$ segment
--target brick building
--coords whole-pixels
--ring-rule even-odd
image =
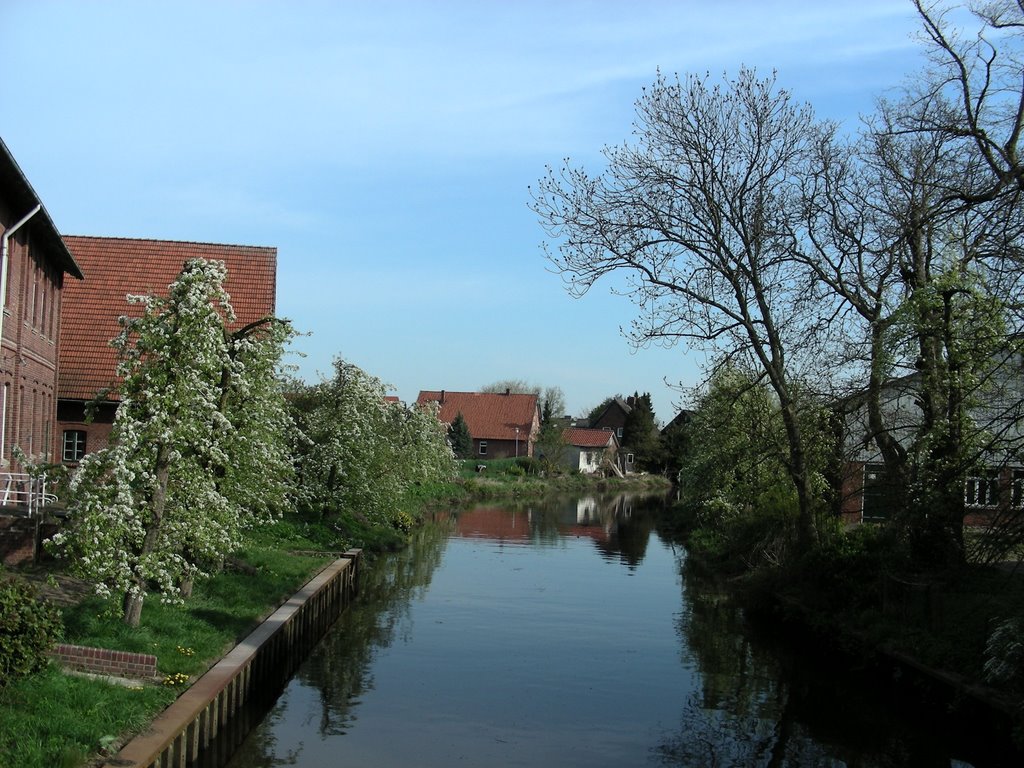
[[[420,391],[416,404],[438,403],[439,407],[439,419],[446,424],[451,424],[460,412],[467,425],[473,442],[473,456],[483,459],[492,459],[534,455],[534,446],[540,430],[540,413],[537,394],[457,392],[441,391]]]
[[[106,446],[117,405],[116,352],[108,343],[119,333],[118,317],[140,311],[139,305],[128,305],[126,295],[165,294],[187,260],[198,258],[224,261],[228,270],[225,287],[236,315],[236,328],[275,314],[277,248],[143,239],[66,236],[64,241],[86,278],[66,291],[60,333],[60,348],[57,410],[59,457],[66,464],[75,465],[85,453]],[[102,392],[110,390],[105,402],[96,410],[91,423],[86,423],[86,405]]]
[[[4,482],[10,482],[7,473],[20,469],[12,455],[15,445],[31,457],[47,461],[53,459],[62,300],[65,289],[72,284],[78,284],[83,275],[38,196],[4,143],[0,139],[0,228],[2,232],[2,272],[0,276],[0,300],[4,306],[0,318],[0,471],[5,473]],[[65,281],[66,275],[78,279]]]

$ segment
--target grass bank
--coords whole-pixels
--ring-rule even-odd
[[[52,664],[43,673],[0,687],[0,768],[77,768],[99,762],[150,721],[259,622],[338,553],[355,546],[373,553],[401,547],[420,512],[432,505],[501,498],[529,498],[559,492],[653,491],[668,487],[664,479],[649,477],[597,479],[574,476],[540,477],[515,460],[466,463],[454,482],[417,486],[404,502],[396,526],[375,525],[358,514],[344,513],[331,520],[304,520],[298,515],[250,533],[245,546],[231,558],[222,573],[196,584],[193,595],[183,606],[165,605],[154,595],[145,604],[139,628],[128,627],[119,620],[119,605],[93,596],[69,596],[68,581],[54,562],[17,573],[51,595],[67,598],[62,608],[65,642],[157,655],[160,682],[127,686],[65,674]],[[487,468],[477,473],[478,463]]]
[[[635,492],[650,493],[669,490],[670,482],[660,475],[631,475],[625,478],[592,476],[578,473],[543,473],[538,462],[529,458],[514,458],[485,461],[467,460],[462,461],[458,479],[451,487],[453,500],[461,501],[484,500],[500,498],[535,498],[550,494]]]
[[[116,750],[129,734],[137,732],[183,690],[331,559],[331,555],[295,554],[340,549],[347,545],[323,526],[294,521],[285,521],[251,534],[245,546],[231,558],[224,571],[195,585],[193,596],[183,606],[163,605],[155,595],[146,601],[139,627],[128,627],[119,620],[119,605],[91,596],[62,608],[65,642],[157,655],[160,682],[127,686],[63,673],[53,664],[42,673],[0,688],[0,768],[74,768],[87,765]],[[34,568],[20,575],[51,591],[57,580],[46,569]]]

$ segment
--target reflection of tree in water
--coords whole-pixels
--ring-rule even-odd
[[[409,615],[410,605],[429,585],[442,557],[454,520],[447,515],[438,515],[436,519],[417,527],[412,533],[409,545],[400,551],[377,557],[372,562],[366,561],[360,576],[360,594],[355,603],[346,610],[295,675],[306,687],[318,690],[320,705],[319,733],[323,736],[344,734],[355,719],[353,709],[362,694],[374,686],[368,670],[377,651],[391,645],[401,624]],[[235,755],[231,765],[265,768],[298,764],[298,752],[282,754],[276,742],[274,724],[284,711],[283,698]]]
[[[258,727],[249,734],[238,753],[234,755],[226,767],[241,766],[248,768],[277,768],[298,765],[301,750],[285,750],[278,746],[275,726],[282,719],[283,707],[275,707],[263,720]],[[199,763],[200,768],[220,768],[224,763],[222,756],[207,753],[203,755]]]
[[[827,668],[819,659],[798,658],[795,652],[757,637],[744,623],[741,610],[728,600],[721,589],[687,570],[685,575],[684,608],[677,625],[683,640],[684,664],[695,664],[703,686],[687,702],[681,714],[678,732],[668,733],[654,750],[663,764],[682,766],[859,766],[863,768],[886,768],[900,766],[950,766],[949,745],[925,727],[907,729],[899,725],[909,717],[906,708],[881,695],[870,681],[839,669]]]
[[[655,527],[655,512],[661,509],[664,504],[663,497],[634,497],[626,495],[621,495],[610,501],[606,510],[610,523],[608,540],[595,542],[599,550],[608,558],[616,557],[633,571],[642,561],[646,554],[651,533]]]
[[[361,575],[359,599],[342,616],[297,675],[306,685],[319,689],[321,705],[320,732],[322,736],[343,734],[355,718],[352,708],[363,693],[374,686],[368,670],[376,652],[391,645],[402,622],[408,618],[411,603],[427,589],[443,555],[448,536],[455,522],[449,516],[445,515],[418,527],[412,533],[409,545],[400,551],[376,558]]]

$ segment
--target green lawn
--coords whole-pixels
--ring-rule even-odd
[[[254,535],[228,568],[210,580],[197,582],[193,597],[183,606],[163,605],[157,596],[148,597],[137,629],[121,623],[116,604],[93,597],[64,610],[65,642],[157,655],[159,674],[167,679],[180,674],[193,681],[330,559],[326,557],[287,554],[291,551],[325,550],[323,538],[305,536],[300,525],[283,524]],[[81,766],[104,747],[116,748],[126,736],[140,729],[175,698],[185,685],[170,682],[127,687],[65,674],[53,664],[44,672],[0,689],[0,768],[45,768]]]

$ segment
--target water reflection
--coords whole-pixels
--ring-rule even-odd
[[[844,656],[830,658],[823,649],[801,645],[802,640],[760,623],[752,627],[721,587],[689,568],[685,568],[683,609],[677,620],[684,662],[691,660],[699,672],[700,688],[685,701],[677,731],[668,734],[655,750],[664,765],[679,766],[858,766],[862,768],[1020,766],[1021,756],[1007,743],[987,738],[968,723],[927,702],[921,691],[903,690],[869,667]]]
[[[997,745],[978,745],[913,699],[899,698],[883,683],[793,646],[770,626],[763,632],[750,627],[722,589],[685,567],[685,552],[656,533],[653,509],[661,500],[593,496],[511,506],[484,506],[437,515],[433,523],[417,530],[408,549],[377,560],[365,575],[361,596],[301,669],[272,712],[228,765],[234,767],[393,765],[610,766],[896,766],[1009,765]]]
[[[655,517],[649,513],[662,506],[663,498],[628,494],[613,494],[557,498],[516,506],[504,505],[480,506],[457,512],[456,536],[482,538],[507,543],[558,546],[568,537],[587,539],[593,542],[598,552],[608,560],[617,560],[633,569],[643,560],[654,526]]]
[[[306,696],[306,713],[316,713],[315,732],[320,739],[343,735],[356,723],[358,706],[363,696],[374,688],[373,659],[380,650],[389,647],[407,626],[410,605],[425,592],[442,558],[446,543],[455,523],[452,515],[434,515],[432,521],[414,530],[407,549],[371,560],[361,575],[359,599],[346,611],[298,671],[293,682],[261,725],[250,736],[227,764],[228,768],[275,768],[279,766],[302,765],[303,742],[283,744],[281,734],[288,731],[291,700]]]

